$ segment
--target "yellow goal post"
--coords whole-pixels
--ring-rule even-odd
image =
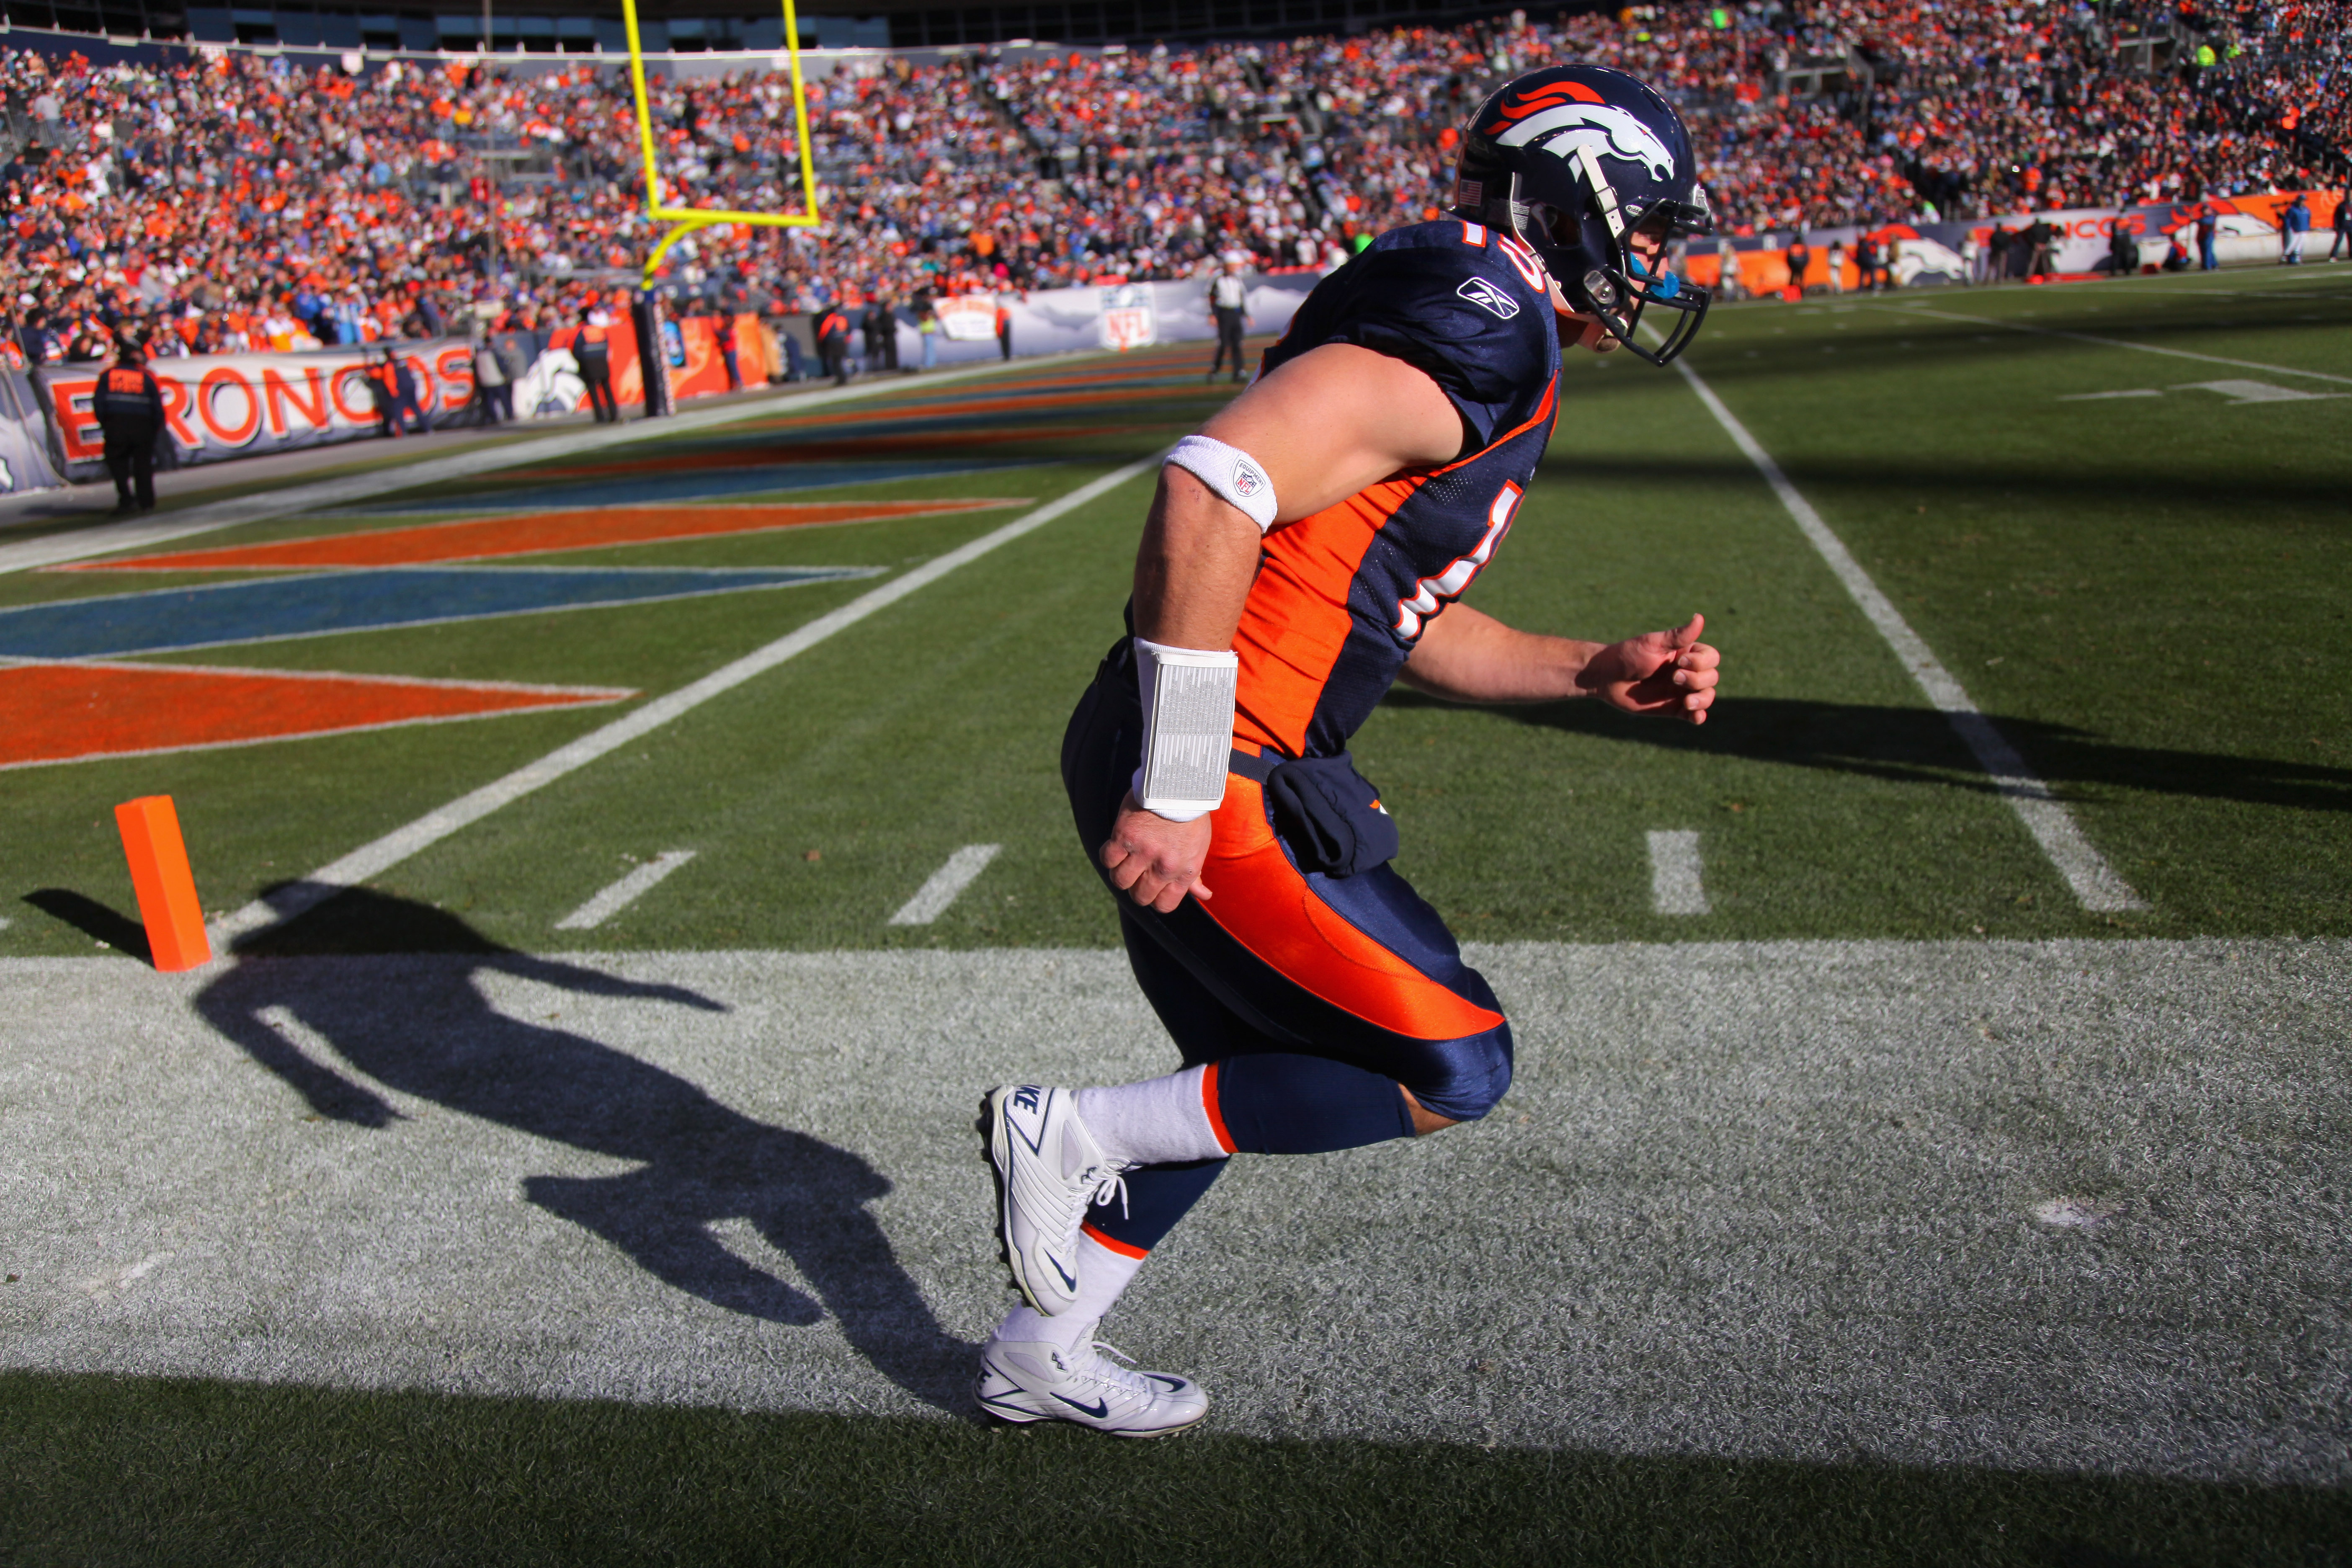
[[[812,226],[822,221],[804,91],[794,0],[782,0],[784,41],[791,79],[794,132],[805,211],[795,213],[761,213],[667,205],[656,163],[656,147],[646,82],[645,63],[635,0],[623,0],[634,100],[645,176],[647,216],[656,224],[672,225],[652,249],[644,268],[644,285],[649,289],[663,256],[679,238],[700,227],[733,224],[781,227]]]

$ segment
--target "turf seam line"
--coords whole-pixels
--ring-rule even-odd
[[[517,467],[608,447],[773,416],[778,403],[792,412],[911,387],[899,379],[771,400],[741,403],[665,416],[658,428],[648,431],[644,418],[541,439],[478,448],[412,465],[395,464],[362,474],[200,505],[162,520],[128,528],[113,523],[0,548],[0,574],[136,548],[141,549],[198,534]],[[982,378],[1000,371],[999,365],[940,374],[929,385]]]
[[[585,902],[556,922],[554,929],[567,931],[593,930],[621,911],[697,856],[697,850],[666,851],[598,891]]]
[[[2084,908],[2104,913],[2147,907],[2087,840],[2066,809],[1928,647],[1767,452],[1687,363],[1678,359],[1674,365],[1740,451],[1750,460],[1811,543],[1890,647],[1933,706],[1941,710]]]
[[[892,926],[927,925],[934,922],[987,867],[1002,849],[1001,844],[961,846],[922,886],[914,896],[889,919]]]
[[[2196,353],[1993,318],[1979,318],[1918,306],[1878,306],[1871,308],[1913,317],[1922,316],[2051,336],[2102,346],[2125,349],[2217,364],[2317,379],[2342,384],[2352,384],[2352,376]]]
[[[298,916],[343,889],[364,882],[499,809],[617,749],[829,638],[970,563],[1156,468],[1166,448],[1102,476],[873,590],[744,657],[527,764],[236,910],[210,927],[215,953],[223,956],[238,939]]]

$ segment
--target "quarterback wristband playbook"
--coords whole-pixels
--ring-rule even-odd
[[[1172,821],[1190,822],[1222,805],[1231,752],[1239,658],[1232,652],[1192,650],[1160,645],[1138,637],[1133,642],[1143,730],[1141,762],[1132,786],[1137,801],[1146,809]]]
[[[1178,442],[1162,463],[1185,468],[1222,499],[1249,517],[1263,533],[1271,528],[1276,515],[1276,500],[1273,486],[1260,465],[1236,447],[1204,436],[1192,435]]]

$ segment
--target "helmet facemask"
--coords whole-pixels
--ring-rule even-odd
[[[1622,204],[1591,147],[1578,148],[1580,211],[1570,211],[1527,198],[1520,174],[1511,174],[1507,212],[1511,231],[1539,256],[1574,312],[1595,319],[1617,342],[1654,365],[1667,365],[1687,347],[1700,328],[1711,301],[1711,292],[1677,278],[1663,264],[1664,250],[1672,240],[1712,229],[1712,216],[1696,186],[1695,203],[1660,200],[1643,207]],[[1644,312],[1652,305],[1675,313],[1654,353],[1634,340]],[[1658,261],[1645,261],[1632,241],[1637,230],[1656,237]]]

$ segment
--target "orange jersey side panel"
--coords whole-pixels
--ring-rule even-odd
[[[1319,512],[1274,531],[1266,539],[1259,574],[1247,598],[1234,646],[1240,660],[1234,732],[1237,744],[1271,745],[1287,756],[1303,755],[1306,731],[1328,679],[1352,627],[1349,600],[1352,582],[1377,532],[1427,478],[1418,475],[1378,483]]]

